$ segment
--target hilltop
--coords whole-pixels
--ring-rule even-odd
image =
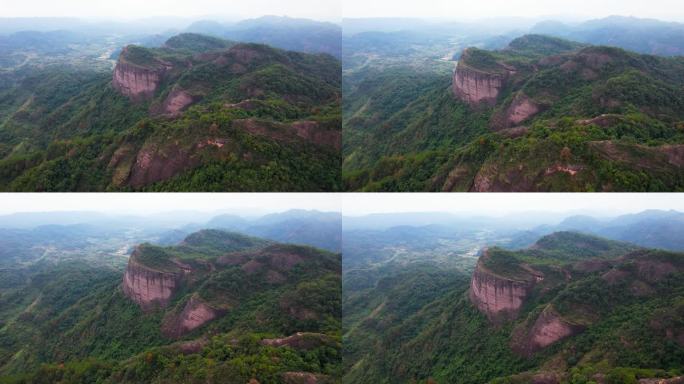
[[[99,378],[100,382],[183,382],[200,379],[209,382],[245,383],[253,379],[262,382],[331,382],[340,374],[340,255],[305,246],[285,244],[220,230],[203,230],[189,235],[178,245],[167,247],[141,243],[132,252],[123,275],[110,270],[92,269],[83,272],[73,265],[59,265],[65,277],[55,282],[45,277],[54,290],[42,294],[21,316],[21,321],[9,320],[0,332],[3,342],[0,357],[0,381],[5,382],[85,382]],[[38,289],[29,284],[27,290]]]
[[[389,82],[375,80],[360,84],[354,93],[344,96],[354,102],[345,107],[345,125],[344,170],[346,187],[353,190],[492,191],[675,191],[684,187],[682,134],[684,95],[684,61],[679,57],[670,58],[638,54],[613,47],[593,46],[540,35],[528,35],[512,40],[506,48],[494,51],[472,48],[463,51],[450,81],[430,75],[431,82],[415,88],[409,85],[421,77],[406,78],[407,87],[392,90],[393,99],[402,102],[384,103]]]
[[[332,56],[285,51],[260,44],[242,43],[191,33],[171,37],[159,48],[130,45],[122,49],[111,75],[90,71],[50,68],[35,72],[3,93],[2,109],[4,118],[0,121],[0,180],[5,191],[45,191],[216,190],[288,190],[325,191],[339,189],[340,107],[340,62]]]
[[[342,382],[429,382],[498,383],[635,382],[646,383],[653,378],[667,379],[683,375],[681,360],[684,355],[684,329],[679,319],[683,310],[684,254],[647,249],[624,243],[572,232],[558,232],[541,238],[531,247],[518,250],[489,247],[482,250],[476,268],[470,275],[417,270],[404,276],[382,279],[367,299],[370,314],[355,321],[356,326],[345,332],[347,374]],[[355,307],[351,313],[358,317]]]

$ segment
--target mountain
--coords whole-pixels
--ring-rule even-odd
[[[160,49],[129,45],[122,50],[112,73],[49,67],[35,71],[16,86],[3,90],[0,99],[0,178],[3,190],[17,191],[218,190],[289,190],[319,191],[339,189],[340,105],[340,62],[329,55],[288,52],[262,45],[239,43],[196,34],[182,34],[171,38]]]
[[[187,32],[192,32],[206,34],[237,41],[264,44],[283,49],[311,53],[327,53],[340,59],[341,53],[341,44],[342,28],[338,25],[332,23],[287,17],[271,16],[264,16],[259,18],[246,20],[231,24],[225,24],[209,20],[196,21],[187,28]]]
[[[530,33],[549,35],[596,45],[609,45],[640,53],[665,56],[684,56],[684,23],[664,22],[658,20],[619,16],[612,16],[601,19],[591,20],[574,25],[568,25],[560,22],[548,21],[542,22],[531,28]]]
[[[681,360],[684,355],[684,329],[679,319],[683,310],[684,254],[642,248],[593,236],[569,232],[558,232],[539,239],[532,247],[515,251],[494,247],[483,249],[476,266],[469,276],[461,272],[445,269],[405,271],[401,274],[381,280],[370,290],[344,295],[345,325],[345,382],[434,382],[490,383],[632,382],[647,383],[682,376]]]
[[[684,214],[676,211],[669,211],[649,210],[636,214],[624,215],[608,220],[600,221],[592,218],[578,217],[569,217],[556,227],[562,229],[579,231],[596,234],[613,239],[624,241],[650,248],[658,248],[675,251],[684,251],[684,241],[681,235],[681,229],[684,222]]]
[[[192,381],[242,383],[254,380],[261,382],[335,382],[341,362],[339,334],[340,312],[340,256],[313,248],[279,243],[230,232],[204,230],[191,234],[177,246],[161,247],[146,243],[136,246],[124,270],[91,267],[78,263],[60,263],[49,269],[24,270],[26,279],[0,292],[0,322],[0,382],[101,382],[112,383],[163,382],[167,383]]]
[[[345,89],[344,124],[343,177],[348,190],[384,191],[678,191],[684,184],[681,137],[684,62],[681,57],[669,58],[637,54],[613,47],[591,46],[546,36],[526,35],[512,41],[505,50],[489,51],[471,47],[464,51],[450,80],[445,74],[428,73],[423,76],[412,71],[393,71]]]

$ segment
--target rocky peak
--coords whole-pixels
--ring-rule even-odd
[[[478,106],[482,105],[491,106],[495,105],[499,94],[510,74],[515,73],[514,68],[496,62],[481,51],[473,48],[469,48],[464,51],[453,74],[452,91],[456,97],[472,106]]]
[[[493,322],[497,323],[502,321],[511,320],[516,318],[520,309],[531,292],[536,282],[543,280],[543,276],[538,274],[530,274],[529,279],[514,279],[502,276],[492,271],[486,265],[486,261],[491,257],[489,249],[484,249],[481,257],[472,276],[469,293],[469,298],[474,305]]]
[[[152,99],[165,74],[172,68],[172,64],[157,59],[143,47],[127,46],[121,52],[113,73],[112,84],[115,89],[123,95],[136,102]]]
[[[145,311],[151,310],[157,307],[166,307],[180,284],[183,273],[169,272],[154,269],[145,265],[138,260],[143,251],[142,247],[138,247],[132,254],[130,258],[124,274],[122,287],[124,294],[140,306]]]

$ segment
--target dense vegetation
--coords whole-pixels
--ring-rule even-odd
[[[0,286],[0,383],[144,383],[246,383],[253,379],[263,383],[280,383],[289,375],[310,375],[322,382],[336,382],[341,375],[341,304],[339,255],[307,247],[275,243],[238,234],[207,230],[188,236],[184,242],[174,247],[141,246],[136,253],[135,259],[152,270],[174,264],[168,261],[182,256],[183,263],[193,267],[192,277],[186,281],[167,307],[144,311],[121,291],[122,266],[112,267],[94,265],[88,261],[54,262],[43,261],[12,270],[13,279]],[[200,300],[220,310],[221,316],[201,327],[180,335],[170,335],[164,331],[165,324],[190,300]],[[255,266],[288,257],[303,261],[287,271],[280,270],[281,279],[268,279],[274,272],[248,272],[238,264],[217,264],[217,257],[242,258]],[[303,343],[278,346],[264,344],[263,339],[283,338],[304,331]]]
[[[138,190],[161,191],[264,191],[268,190],[325,191],[340,189],[340,159],[334,137],[340,135],[340,63],[331,56],[288,52],[254,44],[239,44],[195,34],[183,34],[170,39],[164,48],[129,47],[119,60],[137,68],[162,71],[166,64],[175,68],[166,73],[152,100],[133,102],[111,87],[111,73],[53,66],[31,72],[14,85],[0,90],[0,189],[8,191],[119,191]],[[192,99],[192,106],[170,116],[165,110],[169,95],[182,90]],[[166,169],[135,178],[134,174],[142,158],[152,158],[150,167]],[[307,122],[310,133],[299,133],[296,122]]]
[[[355,71],[345,77],[344,100],[344,148],[343,177],[346,189],[372,191],[457,191],[478,190],[501,191],[675,191],[684,188],[683,165],[675,158],[683,143],[684,61],[680,58],[665,58],[637,54],[610,47],[588,47],[558,39],[534,35],[516,39],[505,49],[498,51],[469,49],[460,64],[487,73],[509,73],[494,107],[471,106],[457,99],[449,87],[452,81],[449,73],[392,67],[377,75],[373,69]],[[517,124],[508,122],[515,104],[527,100],[540,111]]]
[[[640,378],[666,378],[684,374],[684,345],[673,336],[684,332],[681,319],[684,308],[684,255],[662,251],[638,250],[630,245],[573,233],[557,233],[541,239],[532,248],[515,251],[491,247],[486,265],[512,277],[525,279],[532,269],[544,275],[544,281],[537,283],[515,320],[497,324],[490,322],[473,304],[468,296],[470,274],[458,269],[424,265],[399,269],[369,285],[353,283],[345,273],[344,306],[345,383],[525,383],[534,382],[579,384],[595,382],[616,383],[636,382]],[[582,327],[578,333],[531,354],[519,352],[534,321],[545,311],[552,311],[566,321]],[[595,270],[584,266],[599,261],[611,265]],[[521,276],[510,276],[516,270]]]

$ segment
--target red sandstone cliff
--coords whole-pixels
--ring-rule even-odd
[[[151,66],[141,66],[127,61],[128,47],[125,47],[122,52],[116,65],[113,73],[112,84],[115,89],[135,102],[147,100],[153,97],[161,82],[165,73],[170,69],[170,64],[161,62],[156,63]]]
[[[478,105],[482,104],[492,106],[496,104],[497,98],[505,80],[505,76],[501,74],[489,73],[477,70],[459,62],[453,76],[452,90],[457,97],[463,101],[471,105]]]
[[[512,338],[511,345],[514,352],[524,356],[530,356],[539,351],[561,340],[579,333],[583,330],[582,326],[576,325],[569,322],[556,313],[554,309],[549,305],[541,313],[530,328],[524,323],[519,326],[515,331]]]
[[[472,277],[470,286],[469,295],[471,302],[494,323],[503,320],[515,319],[526,298],[530,293],[534,285],[534,280],[528,281],[521,281],[509,279],[498,275],[488,270],[484,262],[489,256],[486,248],[477,265]]]
[[[180,313],[171,313],[166,316],[162,327],[162,331],[166,336],[175,338],[180,337],[209,322],[220,316],[220,311],[210,306],[195,295],[190,298]]]
[[[141,264],[136,260],[140,251],[136,249],[131,256],[125,271],[123,279],[123,290],[125,295],[135,302],[144,310],[150,310],[156,307],[165,307],[169,302],[173,294],[178,287],[182,276],[177,273],[157,271]]]

